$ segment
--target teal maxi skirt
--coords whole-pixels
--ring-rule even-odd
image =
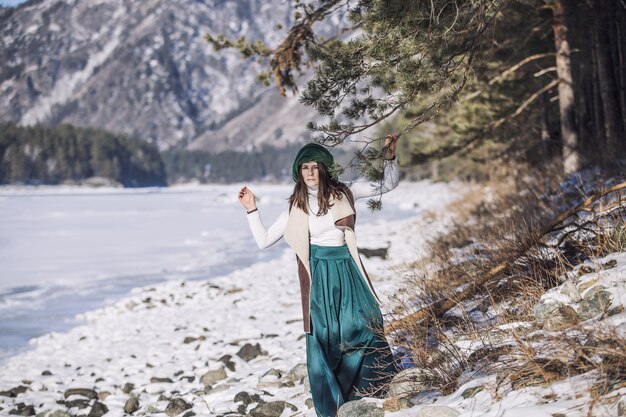
[[[393,375],[395,371],[390,348],[382,333],[383,326],[381,312],[376,301],[349,252],[347,246],[333,247],[311,245],[311,255],[310,259],[312,278],[310,311],[311,310],[312,333],[307,335],[306,340],[308,374],[313,401],[318,417],[334,417],[342,403],[365,396],[376,396]]]

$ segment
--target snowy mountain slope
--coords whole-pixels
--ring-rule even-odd
[[[285,31],[276,29],[280,25],[288,27],[292,12],[288,0],[235,2],[231,1],[148,0],[32,0],[15,9],[0,9],[0,120],[27,125],[38,123],[54,124],[69,123],[84,126],[93,126],[130,134],[155,142],[162,149],[178,144],[194,143],[194,148],[211,149],[229,147],[240,149],[252,143],[277,140],[281,146],[283,138],[273,132],[283,130],[291,140],[301,139],[306,121],[314,116],[313,112],[298,104],[296,99],[266,98],[270,89],[261,87],[255,78],[258,67],[250,60],[243,60],[236,51],[215,51],[202,37],[207,33],[222,33],[233,38],[244,37],[276,44]],[[253,139],[233,131],[232,120],[245,111],[246,131],[258,132]]]

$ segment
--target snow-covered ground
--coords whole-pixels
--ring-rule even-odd
[[[39,413],[46,417],[65,417],[69,415],[99,415],[108,409],[106,416],[121,416],[131,411],[136,415],[227,415],[242,415],[257,409],[252,415],[296,415],[313,416],[303,372],[305,357],[298,284],[293,253],[283,247],[277,257],[259,261],[219,277],[207,280],[171,279],[161,283],[133,289],[129,296],[104,307],[81,314],[83,323],[64,333],[51,333],[32,340],[31,349],[7,360],[0,372],[0,415],[16,410],[24,415]],[[403,183],[384,198],[385,210],[368,218],[367,209],[361,206],[356,224],[360,247],[389,249],[389,259],[371,258],[363,260],[377,288],[385,297],[393,295],[403,283],[402,264],[418,260],[425,252],[425,242],[451,225],[450,208],[462,195],[465,188],[458,184]],[[554,384],[529,387],[515,390],[503,388],[495,374],[475,375],[451,395],[443,396],[425,392],[419,404],[411,408],[384,414],[391,417],[425,415],[419,410],[433,405],[449,407],[440,415],[481,416],[586,416],[592,399],[589,389],[593,379],[583,374]],[[615,255],[615,267],[580,279],[578,286],[590,281],[611,287],[622,302],[626,265],[626,255]],[[617,415],[616,406],[597,403],[592,415],[602,416]],[[260,404],[279,410],[277,414],[261,414]],[[244,239],[251,253],[258,253],[250,236]],[[261,204],[262,215],[267,224],[272,218]],[[611,316],[612,321],[624,319],[624,312]],[[256,186],[256,193],[263,202],[264,190]],[[622,388],[612,392],[618,395],[626,391]],[[381,406],[383,400],[372,400]]]
[[[29,390],[17,398],[20,402],[36,404],[37,411],[64,408],[56,403],[68,387],[86,387],[112,394],[104,400],[113,415],[121,414],[127,395],[120,391],[126,382],[134,383],[142,406],[163,410],[168,402],[157,401],[161,392],[168,398],[176,391],[193,403],[196,414],[208,414],[233,407],[233,396],[241,390],[256,391],[260,376],[272,367],[286,371],[305,360],[298,290],[293,254],[283,245],[275,258],[257,262],[239,261],[249,265],[221,277],[202,281],[185,279],[171,271],[168,281],[135,289],[130,296],[98,310],[87,312],[78,318],[85,322],[65,333],[54,332],[31,340],[32,349],[7,360],[0,374],[0,391],[18,387],[25,380],[32,381]],[[42,215],[68,219],[58,226],[58,230],[69,230],[71,217],[109,218],[103,211],[124,222],[120,227],[134,230],[128,237],[145,232],[147,237],[138,237],[138,244],[150,245],[161,239],[162,252],[144,247],[136,249],[166,270],[184,260],[206,263],[203,245],[188,245],[179,253],[175,244],[193,232],[198,240],[215,239],[226,245],[243,245],[249,257],[261,256],[249,233],[244,217],[233,215],[233,210],[241,210],[234,197],[237,186],[220,188],[218,202],[212,201],[205,194],[180,190],[158,190],[172,195],[168,202],[145,212],[134,205],[121,210],[119,204],[124,198],[113,199],[115,207],[96,211],[98,192],[66,191],[83,197],[72,210],[56,208],[45,198],[59,199],[59,190],[39,191],[15,207],[6,203],[21,190],[4,190],[2,211],[14,210],[25,216],[24,223],[36,222]],[[391,294],[401,279],[393,272],[392,265],[418,259],[420,243],[444,227],[444,222],[434,222],[432,213],[446,214],[446,207],[457,197],[460,186],[420,183],[403,185],[385,196],[383,212],[370,213],[362,200],[358,205],[357,231],[361,248],[389,247],[390,260],[372,258],[364,261],[383,294]],[[222,368],[218,358],[231,354],[236,371],[226,370],[228,390],[206,395],[196,393],[204,387],[199,378],[208,371]],[[259,199],[263,220],[270,223],[284,202],[285,186],[251,186]],[[201,223],[209,211],[221,205],[231,212],[219,222],[228,233],[218,227],[205,237]],[[274,395],[290,401],[301,410],[308,410],[304,403],[307,397],[300,384],[290,390],[276,389]],[[235,354],[245,344],[258,342],[267,354],[249,362],[242,360]],[[67,234],[67,247],[61,252],[86,251],[87,242],[74,242],[71,237],[80,235],[70,230]],[[159,234],[151,229],[151,224],[136,231],[132,226],[147,216],[154,216],[154,227],[161,226]],[[152,192],[133,194],[148,209]],[[76,264],[65,263],[57,266],[80,278]],[[61,262],[59,248],[50,247],[49,262]],[[132,257],[125,258],[123,249],[116,256],[132,271]],[[150,383],[151,377],[170,377],[174,383]],[[8,409],[13,400],[0,396],[0,407]],[[15,227],[9,239],[16,239],[25,228]],[[187,337],[201,338],[193,343],[183,343]],[[118,274],[117,265],[111,265],[113,275]],[[110,233],[106,225],[98,233]],[[3,263],[10,262],[11,256],[5,255]],[[124,238],[117,243],[124,245],[129,241]],[[106,270],[108,261],[98,266]],[[38,224],[29,224],[36,231]],[[101,239],[110,243],[110,236]],[[405,243],[412,240],[410,249]]]

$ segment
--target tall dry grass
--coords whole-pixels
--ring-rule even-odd
[[[491,393],[496,399],[510,391],[533,385],[546,385],[575,375],[592,374],[601,389],[585,394],[595,399],[589,403],[589,413],[618,387],[626,386],[626,336],[612,328],[587,328],[577,326],[565,336],[537,332],[540,328],[534,317],[534,307],[546,291],[563,283],[574,266],[588,259],[626,250],[626,206],[620,193],[604,199],[544,236],[539,233],[543,225],[562,211],[576,204],[595,189],[589,185],[564,187],[558,174],[547,172],[542,175],[527,175],[524,182],[486,184],[482,192],[470,196],[455,212],[457,223],[450,232],[431,241],[429,258],[409,266],[405,286],[389,319],[395,320],[415,312],[440,299],[453,296],[462,288],[473,285],[474,280],[503,261],[507,266],[501,278],[476,289],[473,296],[440,316],[430,315],[426,320],[411,323],[393,335],[393,344],[406,348],[413,363],[421,371],[413,374],[416,390],[434,390],[444,394],[454,392],[459,386],[477,376],[495,373],[499,378]],[[599,189],[606,184],[606,179],[598,175],[590,180]],[[613,182],[626,179],[614,177]]]

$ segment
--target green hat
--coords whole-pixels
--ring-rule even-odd
[[[292,179],[296,182],[298,182],[301,164],[308,162],[315,162],[322,163],[329,171],[333,169],[334,161],[332,154],[327,149],[320,145],[315,143],[308,143],[299,150],[292,165]]]

